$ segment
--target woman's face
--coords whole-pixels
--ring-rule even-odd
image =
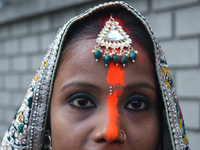
[[[145,50],[138,44],[134,42],[134,48],[138,50],[139,53],[135,63],[129,62],[123,68],[121,64],[117,67],[111,63],[107,68],[101,58],[97,63],[94,57],[91,53],[96,44],[95,39],[89,39],[85,38],[68,47],[66,54],[62,60],[63,61],[58,68],[57,75],[54,84],[50,110],[51,122],[51,127],[52,145],[54,150],[68,149],[71,150],[100,150],[104,149],[125,150],[155,150],[158,144],[160,128],[158,110],[158,102],[156,88],[157,90],[155,79],[153,66]],[[122,129],[126,135],[126,140],[123,141]]]

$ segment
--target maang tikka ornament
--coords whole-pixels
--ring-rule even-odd
[[[128,58],[130,58],[132,62],[136,62],[135,61],[137,57],[138,51],[134,50],[132,46],[131,47],[132,42],[131,38],[126,33],[119,24],[118,21],[117,23],[111,15],[109,21],[106,22],[106,24],[102,30],[99,34],[97,39],[96,40],[97,45],[96,45],[94,50],[91,52],[94,53],[95,60],[98,61],[101,57],[101,55],[103,55],[103,59],[107,67],[111,60],[116,64],[116,67],[120,61],[124,67],[128,61]]]

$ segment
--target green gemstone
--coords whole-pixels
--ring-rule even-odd
[[[116,64],[120,63],[119,62],[119,56],[118,55],[114,55],[112,58],[113,62]]]
[[[105,55],[104,60],[105,64],[106,64],[110,63],[111,59],[112,58],[108,55]]]
[[[94,53],[95,60],[96,59],[98,59],[99,60],[101,56],[101,54],[100,50],[96,50]]]
[[[124,55],[121,57],[121,62],[122,64],[126,64],[128,61],[128,57]]]
[[[138,55],[134,52],[131,52],[130,55],[130,59],[133,60],[131,61],[136,60],[137,56]]]
[[[171,78],[169,83],[170,83],[171,86],[173,84],[173,80]]]

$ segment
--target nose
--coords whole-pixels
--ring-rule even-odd
[[[117,122],[119,123],[117,125],[113,124],[109,126],[108,124],[109,123],[105,121],[105,118],[100,119],[100,117],[97,123],[96,121],[96,127],[92,135],[92,140],[97,143],[121,143],[125,142],[126,136],[124,131],[120,129],[119,120],[119,118]]]
[[[104,118],[100,119],[99,117],[97,124],[96,125],[97,129],[93,134],[93,140],[96,142],[101,142],[114,143],[112,142],[119,143],[123,143],[124,141],[124,135],[121,131],[120,126],[120,121],[122,118],[120,120],[120,117],[118,113],[117,105],[118,101],[118,97],[121,95],[122,91],[114,91],[112,94],[107,97],[107,104],[106,104],[108,109],[106,109],[107,114]],[[104,108],[103,106],[102,108]]]
[[[93,141],[97,143],[124,143],[126,138],[126,135],[124,131],[119,129],[118,128],[117,133],[116,135],[111,132],[109,132],[111,133],[107,132],[107,128],[100,128],[102,129],[98,129],[95,131],[94,132],[92,136]]]

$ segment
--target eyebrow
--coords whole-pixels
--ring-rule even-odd
[[[97,90],[98,90],[102,89],[100,87],[93,84],[88,83],[84,82],[72,82],[67,84],[66,84],[62,87],[60,91],[62,91],[68,88],[73,87],[82,87],[89,88],[93,88]]]
[[[135,83],[137,84],[133,84],[127,85],[128,86],[124,87],[124,90],[135,88],[138,88],[143,87],[151,89],[155,91],[156,93],[157,91],[156,87],[153,86],[153,85],[146,83]]]

